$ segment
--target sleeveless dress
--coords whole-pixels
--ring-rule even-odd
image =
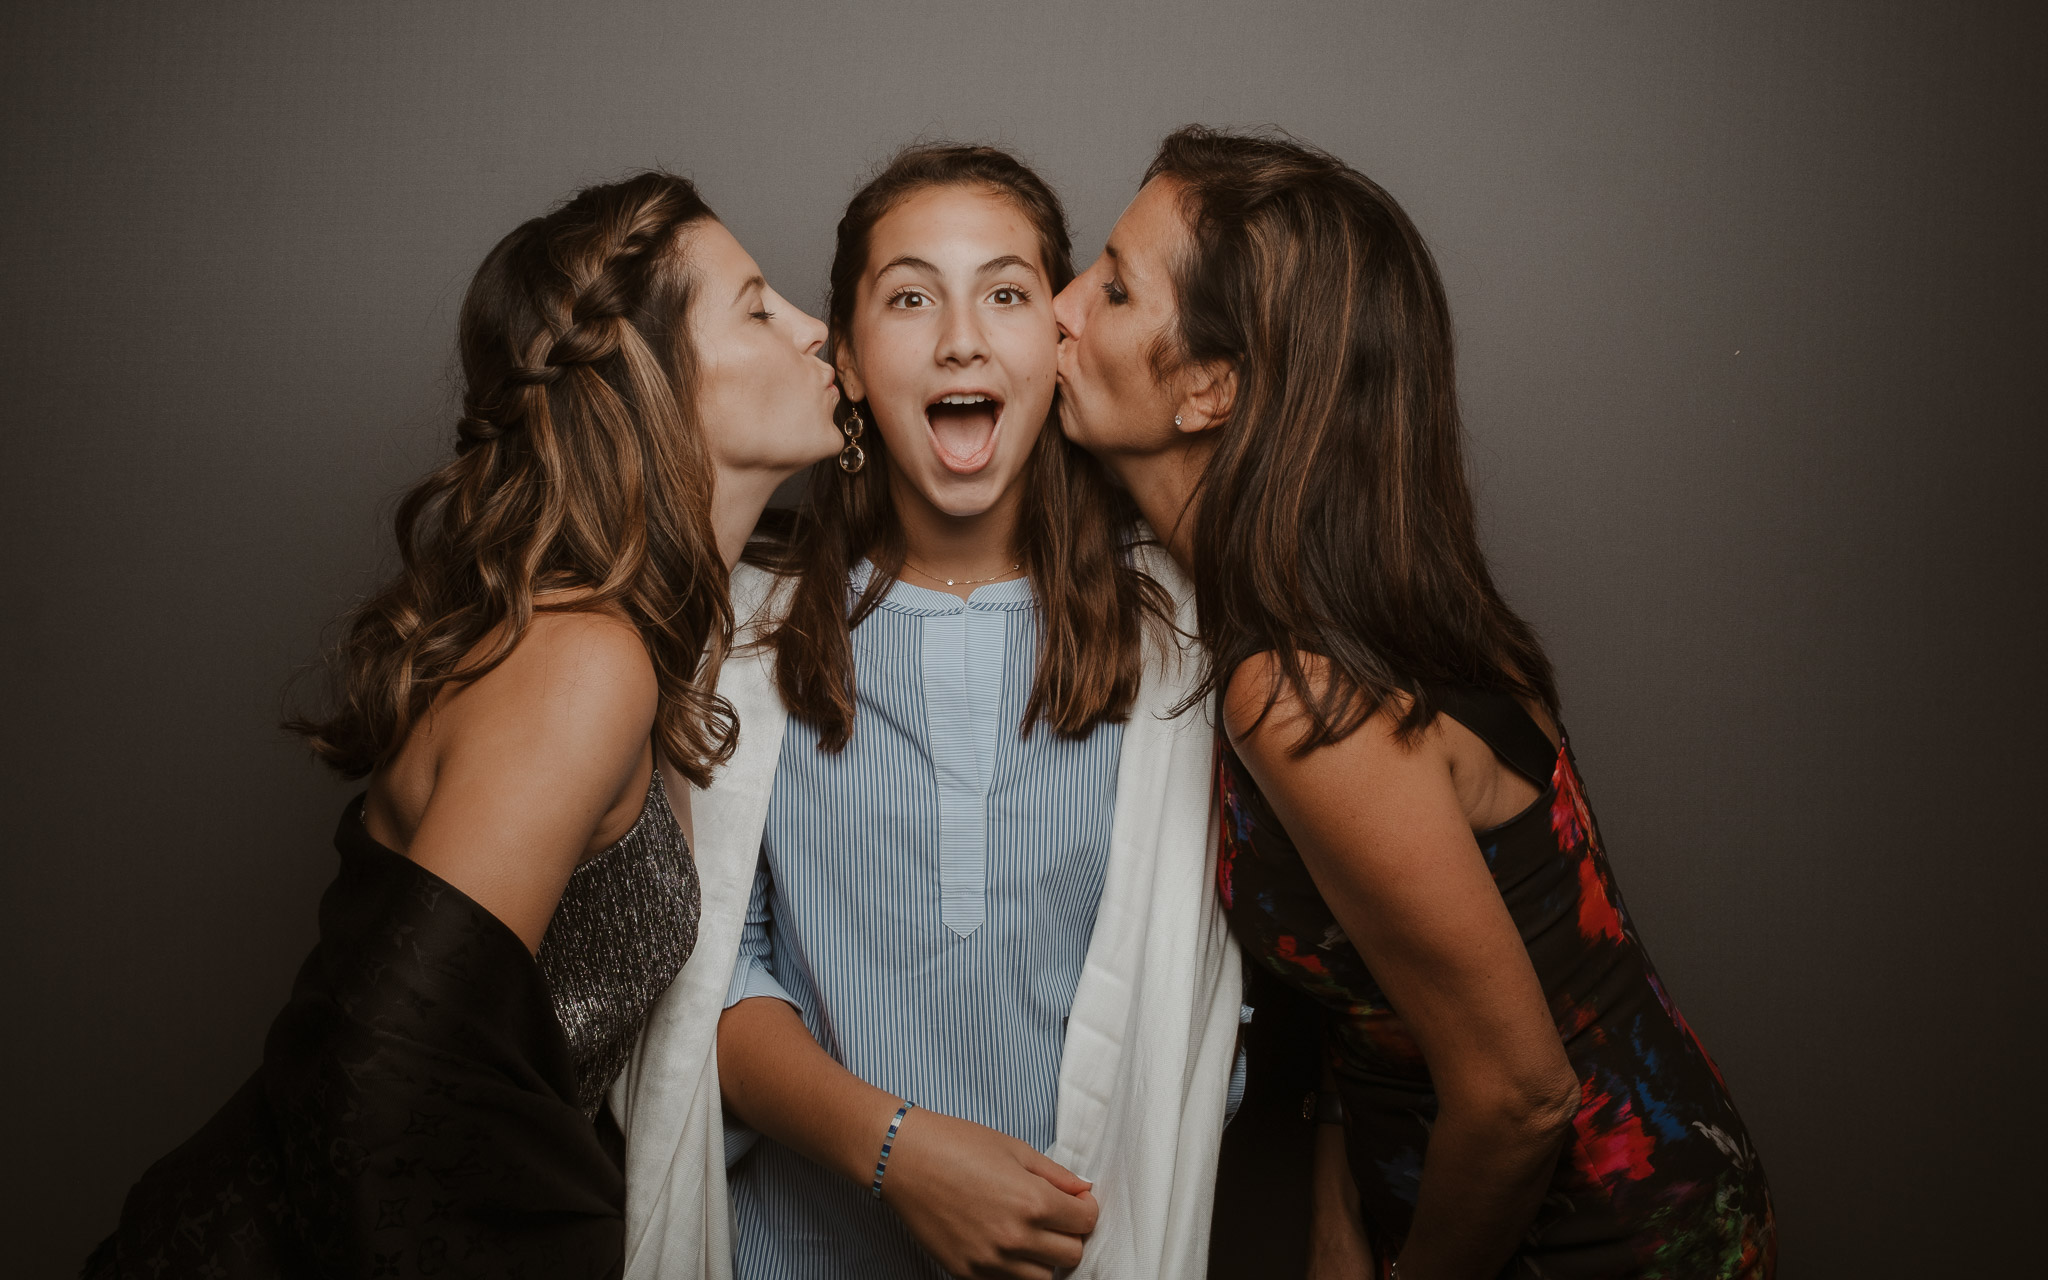
[[[1775,1273],[1774,1216],[1764,1172],[1718,1070],[1666,993],[1620,898],[1568,744],[1555,747],[1514,697],[1493,690],[1430,688],[1437,708],[1476,734],[1542,793],[1525,811],[1476,838],[1534,965],[1581,1086],[1581,1106],[1545,1199],[1502,1277],[1764,1280]],[[1312,998],[1322,1009],[1326,1047],[1344,1105],[1347,1157],[1382,1275],[1409,1233],[1436,1101],[1425,1062],[1404,1025],[1319,893],[1293,843],[1226,741],[1219,759],[1219,893],[1248,959]]]
[[[701,907],[699,878],[685,838],[655,770],[640,816],[625,836],[574,869],[535,956],[568,1042],[577,1077],[577,1098],[583,1113],[596,1120],[605,1093],[630,1055],[648,1010],[674,979],[695,946]]]
[[[84,1264],[90,1279],[203,1275],[219,1280],[383,1276],[614,1278],[624,1271],[624,1179],[593,1119],[648,1010],[694,948],[699,910],[697,870],[656,774],[635,827],[572,874],[536,958],[504,923],[438,876],[369,837],[358,797],[346,806],[335,839],[342,867],[320,902],[320,937],[266,1039],[262,1066],[197,1134],[152,1166],[128,1194],[119,1225]]]

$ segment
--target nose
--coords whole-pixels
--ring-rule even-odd
[[[1082,278],[1076,277],[1055,296],[1052,309],[1061,340],[1071,340],[1078,337],[1081,325],[1079,290],[1082,286]]]
[[[828,333],[827,325],[805,312],[798,312],[800,320],[797,326],[797,337],[806,355],[817,356],[822,349]]]
[[[952,306],[946,308],[938,345],[935,355],[940,364],[957,365],[971,364],[986,358],[988,354],[986,338],[978,311],[973,306]]]

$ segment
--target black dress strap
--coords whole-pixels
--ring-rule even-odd
[[[1438,712],[1447,715],[1481,738],[1505,763],[1540,788],[1548,788],[1555,772],[1558,749],[1518,699],[1503,691],[1483,689],[1474,686],[1429,684],[1425,691]]]

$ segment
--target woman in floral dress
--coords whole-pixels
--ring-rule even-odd
[[[1666,993],[1621,900],[1561,722],[1553,670],[1529,627],[1502,601],[1481,553],[1462,459],[1448,307],[1426,245],[1392,197],[1353,168],[1291,138],[1185,129],[1168,138],[1097,263],[1060,295],[1062,425],[1115,471],[1195,584],[1212,694],[1222,708],[1220,892],[1239,940],[1257,965],[1313,998],[1325,1026],[1329,1157],[1318,1187],[1312,1274],[1474,1280],[1495,1277],[1766,1278],[1775,1270],[1775,1227],[1766,1179],[1721,1075]]]

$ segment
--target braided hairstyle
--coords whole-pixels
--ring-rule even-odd
[[[346,777],[362,777],[391,757],[441,690],[480,678],[510,656],[537,611],[593,611],[625,617],[641,634],[658,678],[655,742],[672,767],[700,786],[730,754],[737,730],[734,715],[712,686],[733,634],[727,574],[709,519],[714,471],[694,413],[694,360],[685,325],[693,288],[687,261],[689,227],[714,216],[689,181],[667,173],[649,172],[583,190],[561,207],[514,230],[490,252],[468,288],[458,324],[465,391],[453,457],[407,492],[394,519],[402,570],[352,612],[328,670],[332,705],[325,717],[290,720],[318,756]],[[572,598],[536,604],[536,595],[566,589]]]

